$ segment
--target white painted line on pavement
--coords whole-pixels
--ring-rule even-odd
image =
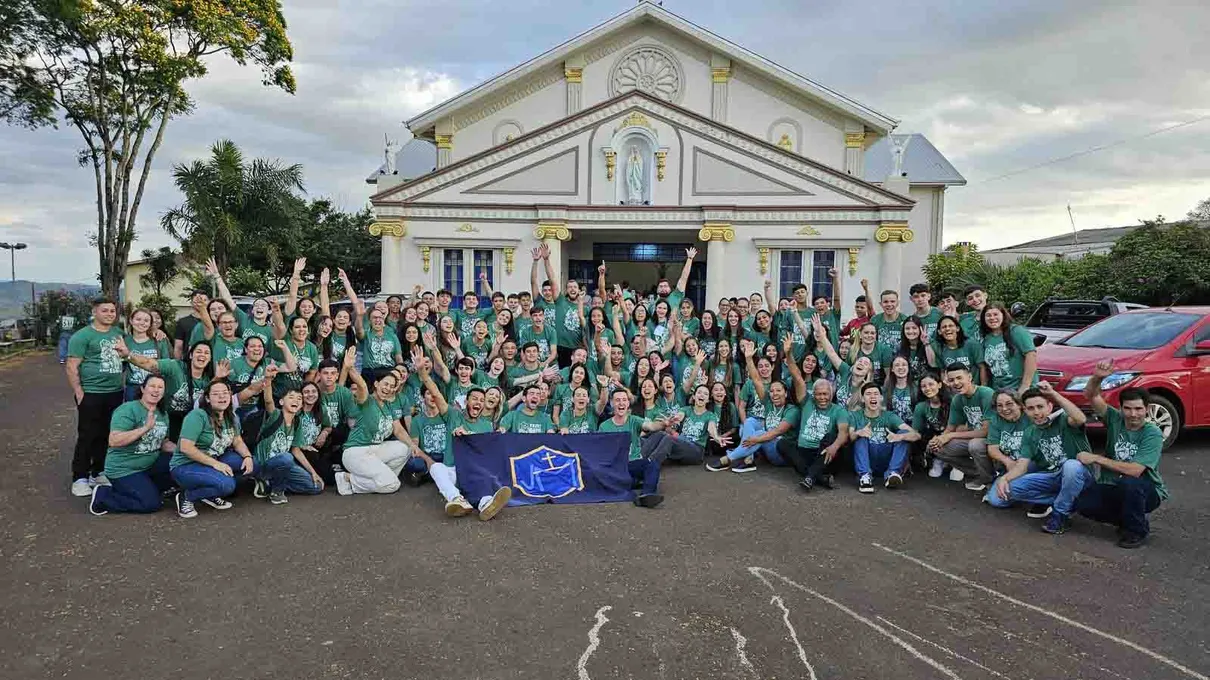
[[[881,616],[875,616],[878,620],[921,642],[937,648],[955,658],[969,663],[980,669],[985,671],[996,677],[1006,680],[1012,680],[1009,677],[983,665],[978,662],[912,632],[892,622]]]
[[[789,585],[793,586],[834,607],[883,635],[915,657],[938,670],[953,680],[961,680],[960,676],[940,662],[918,650],[912,645],[876,623],[849,608],[843,604],[806,586],[798,583],[770,569],[751,566],[747,569],[773,591],[773,586],[761,572],[766,572],[776,577]]]
[[[591,680],[590,676],[587,671],[586,666],[591,656],[599,646],[600,642],[599,633],[603,626],[610,620],[604,614],[611,610],[611,606],[606,605],[597,610],[595,614],[596,621],[592,629],[588,632],[589,644],[579,659],[577,666],[578,676],[579,680]]]
[[[1051,618],[1144,654],[1189,676],[1198,680],[1210,680],[1207,676],[1183,665],[1151,649],[1072,619],[1052,611],[1015,598],[955,574],[950,573],[912,556],[875,542],[871,544],[884,551],[914,563],[928,570],[948,578],[954,581],[1021,607],[1047,616]]]
[[[741,665],[756,676],[756,670],[746,654],[746,646],[747,640],[736,628],[732,627],[730,629],[736,644],[736,652]]]
[[[774,595],[771,600],[771,604],[777,605],[781,610],[783,614],[783,620],[785,625],[789,631],[792,640],[797,649],[797,653],[800,660],[807,669],[811,680],[818,680],[814,669],[807,659],[805,651],[800,642],[796,632],[789,618],[789,612],[780,596]]]

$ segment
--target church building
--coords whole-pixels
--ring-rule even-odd
[[[688,247],[698,248],[687,294],[701,307],[715,307],[719,298],[759,292],[768,278],[776,295],[785,296],[801,281],[816,294],[830,294],[829,268],[839,269],[847,311],[865,277],[873,290],[905,290],[920,279],[926,257],[942,248],[945,191],[966,181],[921,134],[892,134],[897,121],[730,42],[653,3],[643,2],[582,34],[405,122],[414,137],[400,149],[388,148],[387,161],[366,180],[374,186],[372,234],[382,237],[382,287],[385,292],[408,292],[418,283],[427,289],[480,290],[479,274],[486,274],[494,290],[511,292],[529,289],[530,251],[545,242],[560,277],[594,285],[599,262],[609,265],[609,280],[645,292],[661,277],[676,281]]]

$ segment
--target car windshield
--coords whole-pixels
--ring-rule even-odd
[[[1116,315],[1075,334],[1061,343],[1065,345],[1079,347],[1117,349],[1152,349],[1166,344],[1197,321],[1201,317],[1191,314],[1158,311],[1145,313],[1133,313]]]

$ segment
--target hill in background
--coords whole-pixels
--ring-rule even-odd
[[[12,281],[8,280],[0,282],[0,319],[6,319],[24,317],[24,305],[32,301],[31,294],[31,282],[23,280]],[[48,290],[66,290],[70,292],[93,296],[99,294],[100,289],[98,285],[49,282],[32,282],[33,291],[38,295]]]

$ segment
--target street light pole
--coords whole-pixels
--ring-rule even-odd
[[[10,251],[10,267],[11,279],[15,285],[15,252],[18,250],[22,250],[28,247],[26,243],[16,243],[0,242],[0,249],[5,249]]]

